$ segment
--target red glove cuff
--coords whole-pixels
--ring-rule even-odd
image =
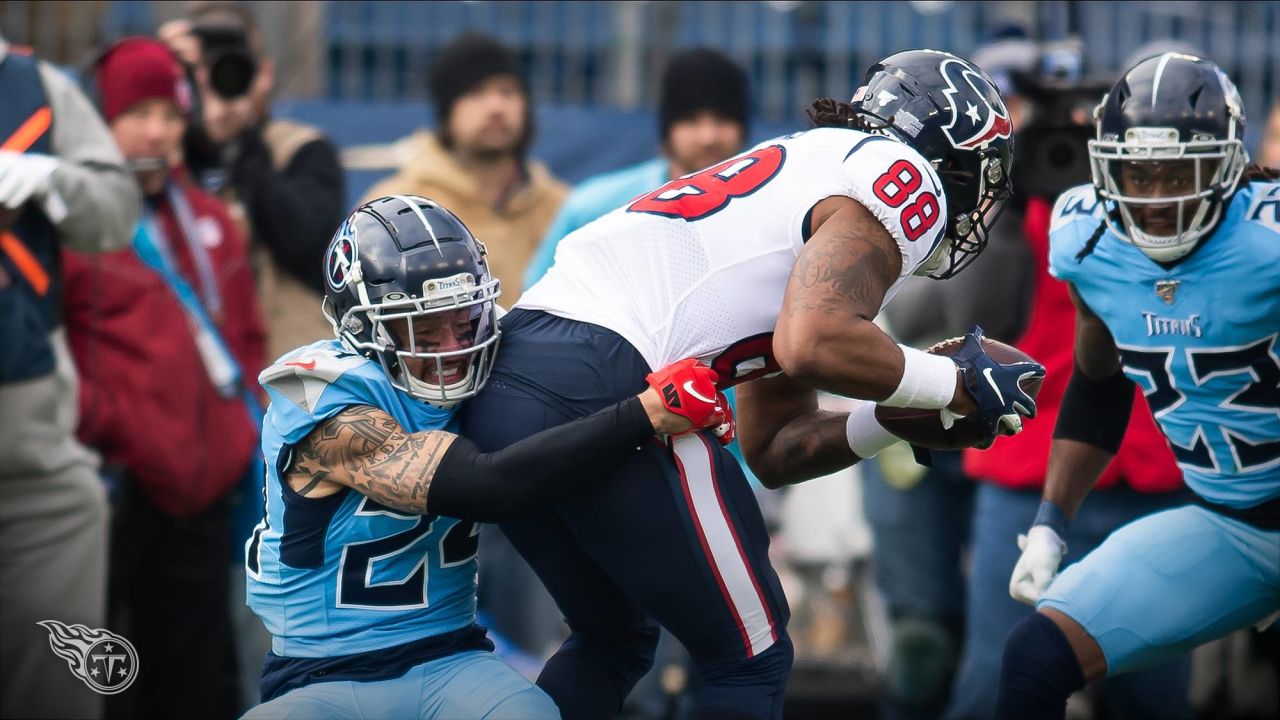
[[[718,373],[696,359],[684,359],[665,367],[646,376],[646,382],[660,394],[663,405],[668,411],[688,419],[696,430],[723,424],[726,419],[727,407],[715,385],[718,380]]]

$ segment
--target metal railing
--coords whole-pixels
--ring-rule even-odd
[[[1223,66],[1239,85],[1247,107],[1259,118],[1280,94],[1280,2],[1074,2],[1067,0],[1030,3],[925,2],[705,2],[441,2],[423,3],[333,2],[326,4],[325,39],[328,50],[323,93],[333,99],[399,99],[424,97],[426,69],[440,46],[463,29],[489,32],[518,50],[540,102],[635,108],[651,103],[664,57],[674,49],[705,44],[725,50],[746,68],[754,84],[756,110],[768,121],[794,116],[813,96],[851,94],[867,65],[896,50],[924,46],[968,54],[1001,26],[1018,21],[1037,38],[1052,40],[1078,35],[1083,43],[1085,74],[1100,75],[1117,72],[1129,53],[1151,40],[1169,38],[1186,41]]]
[[[414,100],[426,96],[426,70],[440,48],[459,32],[472,28],[495,36],[518,50],[538,102],[632,109],[651,105],[665,57],[675,49],[705,44],[725,50],[745,67],[753,83],[755,109],[766,121],[789,120],[816,95],[847,96],[857,85],[865,68],[879,57],[908,47],[932,47],[968,54],[1001,26],[1015,21],[1045,41],[1080,36],[1084,50],[1084,71],[1095,76],[1116,72],[1129,53],[1154,38],[1185,40],[1224,67],[1238,84],[1251,117],[1260,119],[1280,96],[1280,3],[1247,1],[1141,2],[1058,0],[994,3],[939,0],[904,2],[738,1],[664,2],[497,1],[377,2],[370,0],[346,0],[313,4],[254,2],[269,47],[276,55],[286,96],[334,100]],[[61,63],[88,56],[93,44],[131,33],[151,33],[159,20],[180,14],[182,2],[94,2],[60,3],[10,1],[0,4],[0,26],[11,41],[28,44]]]

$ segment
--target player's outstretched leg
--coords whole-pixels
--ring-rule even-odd
[[[1006,641],[1002,665],[996,712],[996,717],[1023,720],[1060,720],[1064,717],[1068,696],[1084,687],[1085,677],[1067,636],[1046,614],[1037,611],[1016,625]]]
[[[571,635],[547,662],[538,678],[538,685],[555,699],[565,720],[584,720],[617,716],[631,690],[653,665],[659,634],[658,625],[637,607],[580,547],[566,524],[549,510],[503,524],[503,529],[517,549],[537,551],[525,556],[560,607],[570,627]]]
[[[1085,681],[1128,672],[1165,662],[1207,642],[1263,620],[1276,611],[1280,588],[1280,534],[1193,505],[1145,516],[1120,528],[1095,550],[1059,575],[1039,602],[1037,614],[1014,629],[1006,644],[997,717],[1013,718],[1062,717],[1066,696]]]
[[[767,650],[755,657],[726,664],[698,664],[703,683],[696,709],[696,717],[702,720],[745,720],[757,718],[781,718],[785,692],[794,657],[792,641],[784,631],[776,642]]]
[[[588,498],[565,502],[556,510],[581,541],[582,548],[629,598],[667,629],[688,649],[701,678],[697,716],[703,718],[775,718],[781,716],[782,700],[792,663],[791,643],[786,630],[789,611],[778,579],[768,560],[768,536],[752,490],[738,463],[707,433],[677,439],[669,449],[654,443]]]

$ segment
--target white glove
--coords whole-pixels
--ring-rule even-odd
[[[0,205],[15,211],[31,199],[44,200],[51,188],[51,176],[60,163],[57,158],[47,155],[35,153],[22,153],[0,150]]]
[[[1022,553],[1012,573],[1009,588],[1010,594],[1014,599],[1034,606],[1053,580],[1067,548],[1064,542],[1053,529],[1046,525],[1035,525],[1024,535],[1019,535],[1017,542]]]

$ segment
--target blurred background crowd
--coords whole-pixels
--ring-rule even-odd
[[[721,160],[760,140],[807,127],[801,109],[814,97],[848,98],[871,62],[900,49],[929,46],[967,56],[997,80],[1016,125],[1015,200],[975,267],[946,284],[915,278],[880,320],[897,340],[920,348],[981,323],[989,336],[1015,343],[1049,367],[1036,422],[986,452],[936,453],[932,468],[919,467],[904,445],[836,476],[759,494],[774,533],[773,555],[792,606],[797,662],[787,701],[791,717],[982,718],[992,714],[1004,635],[1029,609],[1007,596],[1017,537],[1036,513],[1054,416],[1069,373],[1072,311],[1064,289],[1047,274],[1048,213],[1058,192],[1087,180],[1091,111],[1124,67],[1167,49],[1201,55],[1221,64],[1240,88],[1248,120],[1244,145],[1256,162],[1280,167],[1280,3],[1230,2],[485,2],[5,2],[0,5],[0,390],[0,556],[0,715],[235,717],[256,700],[258,672],[270,638],[244,606],[242,546],[261,513],[258,371],[293,347],[333,335],[319,311],[324,250],[339,221],[361,200],[393,193],[429,196],[456,212],[488,247],[508,308],[550,265],[560,238],[648,189]],[[1242,632],[1175,662],[1088,688],[1068,708],[1071,718],[1280,716],[1280,630],[1264,633]],[[1134,413],[1124,448],[1066,538],[1077,559],[1128,520],[1187,500],[1173,459],[1146,411]],[[500,533],[482,533],[480,593],[482,616],[504,657],[531,676],[566,633],[553,603]],[[64,671],[37,619],[111,628],[134,641],[145,669],[130,690],[97,703]],[[634,718],[684,718],[698,684],[677,644],[666,637],[657,663],[626,711]]]

